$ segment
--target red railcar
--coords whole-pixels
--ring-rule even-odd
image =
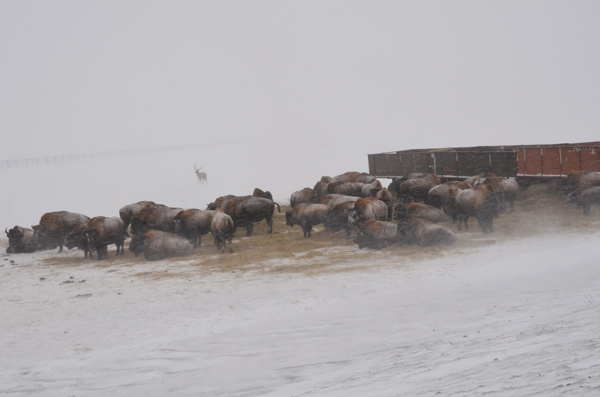
[[[564,177],[572,171],[600,171],[600,142],[589,142],[570,144],[503,146],[449,148],[408,150],[368,155],[369,163],[369,173],[379,178],[390,178],[401,177],[412,172],[423,172],[434,173],[443,178],[463,178],[485,172],[491,172],[500,176],[515,178],[551,178]]]

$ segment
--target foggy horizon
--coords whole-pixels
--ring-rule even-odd
[[[222,2],[53,2],[47,3],[7,1],[0,3],[0,125],[3,142],[0,159],[16,158],[253,140],[271,141],[273,150],[285,142],[335,144],[340,141],[361,148],[365,154],[416,148],[564,143],[598,140],[600,89],[598,78],[600,54],[597,50],[599,3],[590,1],[565,2],[376,2],[318,2],[282,3],[265,1],[246,3]]]

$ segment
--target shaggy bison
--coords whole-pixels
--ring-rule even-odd
[[[377,249],[386,247],[397,242],[397,225],[391,222],[374,220],[370,220],[365,223],[358,225],[355,232],[354,242],[358,245],[360,250],[365,247]]]
[[[87,227],[83,232],[87,239],[90,252],[93,250],[97,252],[97,259],[100,260],[107,257],[107,246],[115,243],[117,251],[115,255],[124,255],[124,241],[129,235],[126,230],[125,222],[120,218],[99,216],[91,219],[87,223]]]
[[[93,254],[90,248],[89,242],[87,236],[83,233],[87,228],[87,223],[76,226],[70,233],[67,234],[65,241],[65,246],[70,250],[76,248],[84,252],[84,258],[92,258]]]
[[[430,222],[437,223],[446,221],[448,218],[444,212],[432,206],[420,203],[411,202],[407,204],[399,203],[396,207],[394,213],[394,219],[398,220],[398,214],[404,211],[406,211],[411,218],[417,218],[429,221]]]
[[[227,203],[232,199],[237,197],[239,196],[233,195],[225,195],[227,196],[222,196],[217,198],[214,202],[208,204],[207,206],[207,210],[214,210],[217,208],[221,208],[223,209],[227,207]]]
[[[437,185],[431,188],[428,193],[427,197],[426,204],[437,208],[442,209],[446,200],[448,196],[448,190],[455,188],[461,190],[467,189],[473,186],[465,182],[457,181],[450,181],[445,183]]]
[[[148,205],[140,209],[139,213],[131,219],[131,230],[132,234],[137,234],[140,230],[151,229],[163,231],[171,233],[175,233],[175,226],[173,222],[176,215],[184,209],[180,208],[169,207],[161,204],[155,204],[153,205]]]
[[[209,210],[189,209],[180,212],[175,216],[173,221],[175,226],[175,234],[185,237],[194,245],[194,248],[201,246],[201,236],[211,232],[211,224],[214,211]]]
[[[319,224],[324,224],[330,211],[330,207],[324,204],[306,203],[301,203],[296,205],[293,209],[286,212],[286,225],[293,227],[296,224],[300,225],[303,231],[305,239],[308,236],[310,239],[313,226]]]
[[[140,230],[132,237],[129,249],[136,257],[142,252],[145,258],[150,261],[159,260],[171,257],[186,256],[193,254],[193,246],[188,240],[183,237],[162,231],[150,229]]]
[[[50,246],[44,247],[40,246],[35,238],[33,229],[25,228],[19,226],[15,226],[9,230],[5,229],[5,232],[9,241],[9,247],[6,249],[6,253],[31,253],[41,249],[52,249],[56,247],[56,244],[50,244]]]
[[[402,206],[398,206],[395,210],[395,216],[398,221],[397,230],[397,234],[398,242],[402,244],[414,244],[420,246],[426,246],[440,244],[451,245],[455,243],[458,239],[455,233],[444,227],[423,219],[414,218],[406,207]]]
[[[346,230],[347,238],[351,238],[352,230],[348,222],[348,211],[353,208],[354,208],[355,202],[349,201],[351,202],[344,202],[337,205],[331,210],[324,225],[326,230],[331,234],[335,233],[341,230]]]
[[[148,205],[152,205],[156,204],[152,201],[139,201],[139,202],[127,205],[123,207],[119,210],[119,214],[124,223],[127,229],[132,219],[138,215],[140,210]]]
[[[459,223],[459,230],[461,230],[461,224],[464,223],[466,231],[468,229],[468,219],[472,216],[476,217],[480,226],[484,233],[493,232],[493,218],[504,210],[504,204],[501,193],[495,191],[491,185],[478,185],[472,188],[463,190],[450,190],[447,202],[448,210],[452,217],[458,219]]]
[[[319,196],[315,190],[307,187],[299,191],[292,193],[290,197],[290,204],[292,208],[299,203],[310,202],[314,202],[318,201],[318,196]]]
[[[40,245],[59,245],[59,252],[63,252],[63,248],[65,241],[66,235],[73,230],[74,227],[86,223],[90,218],[82,214],[63,211],[59,211],[55,212],[46,213],[42,216],[38,225],[32,227],[35,239],[39,242]]]
[[[373,219],[383,221],[387,221],[387,217],[388,209],[385,203],[372,197],[360,198],[355,202],[354,208],[348,210],[348,225],[353,228],[357,225]]]
[[[583,212],[585,216],[589,215],[590,211],[591,205],[596,204],[600,204],[600,186],[593,186],[579,189],[573,192],[568,195],[568,199],[569,203],[575,203],[579,207],[583,207]]]
[[[265,219],[268,226],[268,234],[272,233],[274,208],[276,204],[280,213],[281,211],[280,206],[271,200],[263,198],[250,196],[245,196],[241,197],[235,197],[229,200],[226,207],[222,208],[225,213],[231,217],[236,227],[245,227],[247,230],[247,236],[251,235],[254,227],[253,223]]]
[[[224,253],[226,243],[229,242],[229,249],[230,253],[233,253],[232,246],[232,240],[235,229],[234,222],[230,216],[223,212],[221,208],[217,208],[213,214],[211,222],[211,229],[216,247]]]

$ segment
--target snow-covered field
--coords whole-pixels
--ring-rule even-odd
[[[352,396],[513,395],[598,395],[600,391],[600,267],[598,243],[600,232],[585,233],[570,229],[553,234],[512,240],[488,236],[489,248],[439,250],[433,259],[411,259],[375,254],[369,263],[342,262],[335,271],[312,274],[274,271],[275,262],[244,272],[200,272],[193,259],[152,262],[137,260],[118,266],[92,261],[67,261],[58,264],[45,260],[59,256],[53,251],[0,257],[0,393],[10,395],[65,396],[147,395],[234,396],[266,395],[281,396],[318,395]],[[196,185],[192,165],[203,163],[186,152],[158,156],[20,170],[1,174],[3,185],[0,218],[4,227],[35,224],[43,212],[65,209],[95,215],[116,215],[120,206],[145,198],[169,205],[201,208],[221,194],[250,194],[254,186],[273,191],[276,200],[285,201],[291,192],[314,184],[319,177],[351,170],[366,171],[366,156],[358,157],[350,146],[341,149],[339,169],[325,169],[299,153],[257,155],[255,146],[238,149],[236,162],[227,163],[225,154],[214,148],[202,154],[210,185]],[[323,147],[319,155],[335,154],[331,148]],[[80,257],[81,252],[68,252],[62,258]],[[360,162],[344,164],[344,158]]]

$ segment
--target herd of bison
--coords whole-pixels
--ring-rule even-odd
[[[312,189],[308,187],[293,193],[290,198],[291,210],[286,212],[286,225],[300,225],[305,238],[310,237],[313,226],[323,224],[328,234],[344,231],[359,247],[380,248],[397,243],[424,246],[439,244],[451,245],[459,239],[454,232],[437,224],[450,218],[462,231],[462,225],[467,231],[469,217],[476,218],[483,233],[493,232],[493,219],[506,210],[507,204],[512,212],[518,188],[516,180],[499,177],[493,174],[480,174],[461,181],[450,181],[443,183],[436,174],[415,173],[393,180],[387,189],[369,173],[347,172],[334,177],[323,177]],[[208,205],[207,210],[174,208],[148,201],[143,201],[124,206],[119,212],[120,217],[88,217],[81,214],[64,211],[45,213],[32,229],[16,226],[6,232],[9,242],[7,253],[23,253],[58,248],[61,253],[64,247],[81,249],[87,259],[96,253],[99,260],[107,257],[107,245],[116,244],[118,255],[124,255],[124,241],[131,236],[129,249],[137,257],[142,252],[147,260],[157,260],[170,257],[191,255],[195,247],[200,246],[202,237],[211,231],[216,246],[223,253],[227,247],[232,252],[232,238],[237,228],[245,228],[248,236],[252,234],[255,223],[266,219],[268,233],[272,233],[275,207],[281,212],[279,204],[275,203],[270,192],[255,189],[252,196],[223,196]],[[589,215],[590,205],[600,203],[600,172],[572,172],[562,181],[562,188],[569,201],[583,207],[584,215]]]

